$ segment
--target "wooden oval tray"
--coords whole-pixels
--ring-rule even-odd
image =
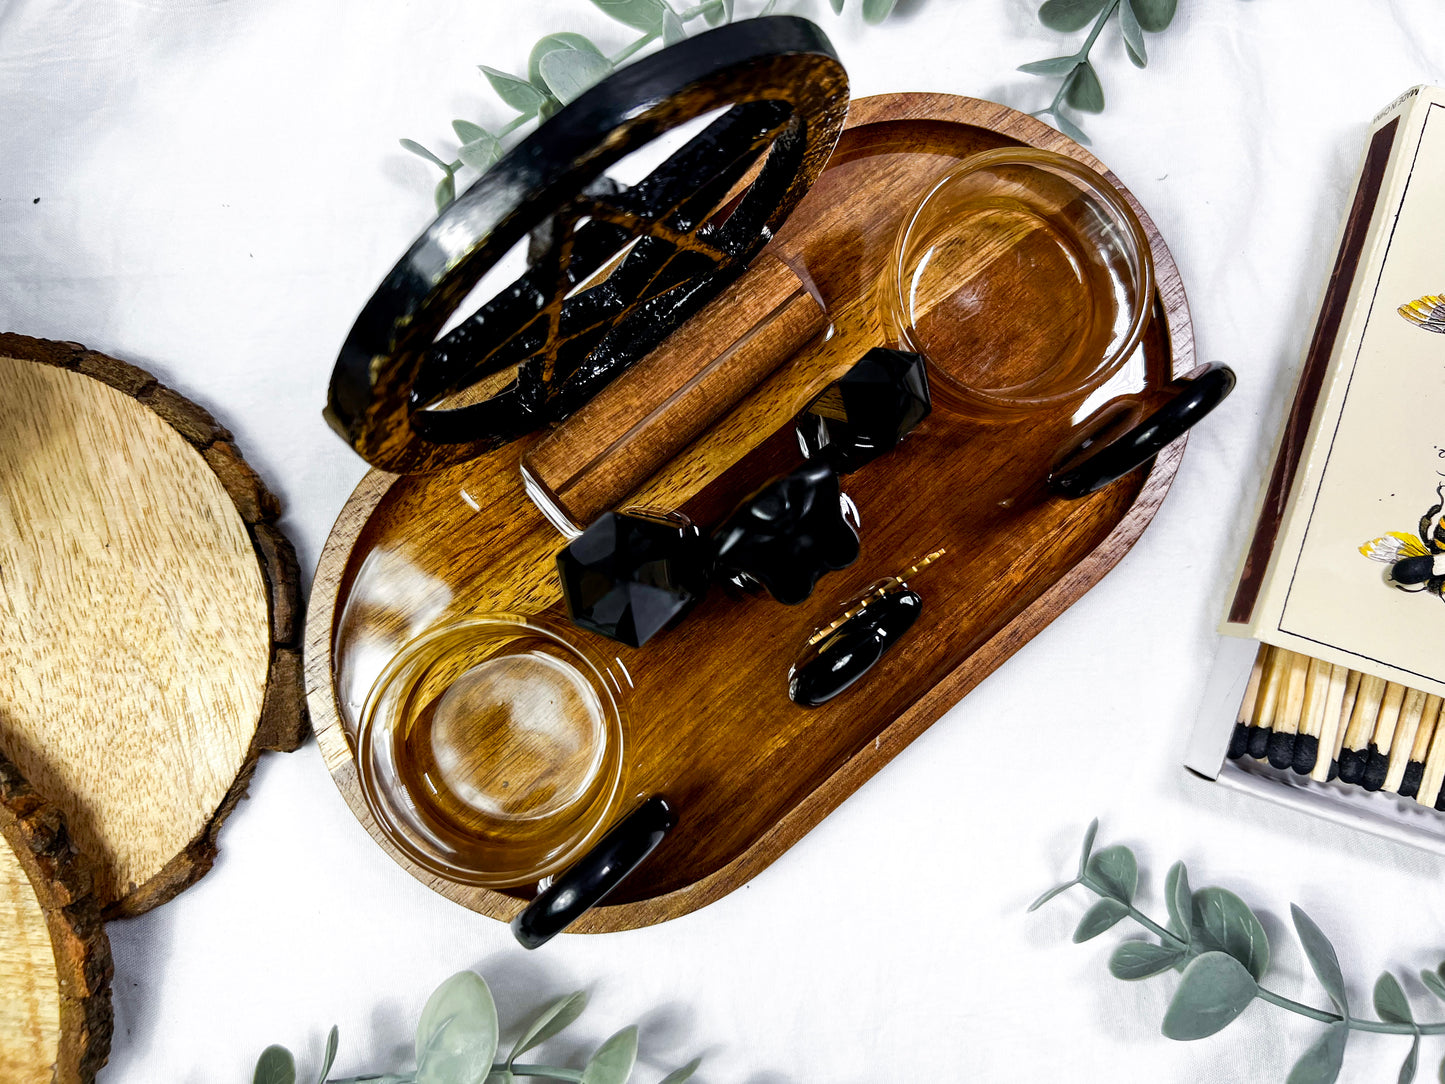
[[[631,790],[665,795],[679,811],[678,827],[608,902],[572,927],[584,933],[636,928],[687,913],[734,890],[766,867],[1119,561],[1154,515],[1183,456],[1182,438],[1144,469],[1082,501],[1045,498],[1028,481],[1041,479],[1070,429],[1066,410],[1040,414],[1006,425],[973,425],[939,406],[900,448],[844,480],[861,516],[862,556],[851,568],[824,578],[811,598],[795,608],[715,590],[684,622],[637,651],[577,632],[605,657],[617,656],[634,683],[627,734]],[[402,644],[428,628],[483,611],[537,612],[565,622],[553,561],[563,541],[526,498],[517,466],[540,433],[465,465],[432,475],[399,477],[372,470],[341,512],[319,563],[308,613],[306,666],[313,723],[330,772],[355,814],[392,857],[442,894],[478,912],[508,920],[524,906],[529,890],[490,891],[444,883],[411,865],[383,840],[359,791],[352,741],[358,712],[374,677]],[[994,147],[1023,144],[1059,151],[1107,172],[1088,152],[1033,118],[995,104],[951,96],[916,94],[859,99],[827,169],[769,248],[815,282],[849,358],[884,343],[873,290],[904,213],[964,157]],[[949,553],[912,581],[925,600],[921,618],[903,641],[859,685],[819,709],[801,709],[787,699],[787,670],[809,636],[876,579],[897,573],[940,547]],[[728,468],[685,490],[684,510],[700,523],[712,523],[755,482],[787,467],[786,438],[732,455],[723,447],[744,416],[764,429],[800,409],[785,369],[662,472],[671,480],[640,491],[675,494],[690,465]],[[1142,348],[1110,385],[1120,395],[1143,393],[1195,368],[1190,318],[1177,267],[1143,209],[1125,192],[1150,237],[1157,274],[1154,318]]]

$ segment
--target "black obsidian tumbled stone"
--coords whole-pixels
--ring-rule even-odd
[[[699,601],[707,589],[710,566],[710,549],[696,527],[637,515],[605,513],[557,555],[557,564],[569,616],[576,625],[637,648]]]
[[[717,569],[724,575],[745,575],[762,584],[777,601],[790,605],[805,601],[822,574],[849,566],[860,554],[857,534],[843,514],[837,473],[825,463],[810,463],[761,489],[741,504],[713,535]]]
[[[925,364],[922,355],[876,347],[865,354],[845,375],[826,389],[797,420],[797,430],[807,458],[830,464],[839,474],[849,473],[894,448],[929,414],[931,403]]]

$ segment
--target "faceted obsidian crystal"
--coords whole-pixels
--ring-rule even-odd
[[[708,546],[696,527],[642,516],[607,512],[557,555],[557,564],[569,616],[578,626],[638,648],[668,624],[693,606],[707,590],[710,561]]]
[[[825,463],[810,463],[763,488],[738,507],[713,536],[718,571],[725,575],[747,575],[762,584],[779,603],[795,604],[807,599],[818,579],[828,571],[848,567],[860,554],[857,534],[843,514],[837,473]]]
[[[797,430],[807,458],[828,463],[840,474],[849,473],[896,447],[930,412],[931,402],[924,360],[922,355],[876,347],[863,356],[845,375],[825,390],[798,419]]]

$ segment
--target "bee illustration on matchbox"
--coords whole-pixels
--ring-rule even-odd
[[[1366,557],[1390,566],[1386,574],[1386,582],[1399,589],[1412,592],[1429,592],[1445,600],[1445,523],[1439,514],[1445,506],[1445,482],[1436,487],[1436,500],[1420,518],[1417,535],[1393,531],[1365,543],[1359,547],[1359,552]],[[1444,326],[1433,330],[1445,330]]]
[[[1400,306],[1397,311],[1405,320],[1427,331],[1445,334],[1445,295],[1427,295]]]

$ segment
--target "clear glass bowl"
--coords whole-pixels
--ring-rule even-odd
[[[1030,148],[1005,148],[972,156],[930,191],[901,228],[884,288],[884,317],[904,348],[925,355],[931,375],[958,391],[969,413],[1010,415],[1036,408],[1081,400],[1120,368],[1139,343],[1146,326],[1154,289],[1151,253],[1141,224],[1119,192],[1096,172],[1061,154]]]
[[[623,732],[620,687],[604,666],[558,632],[520,616],[500,614],[434,629],[406,645],[380,675],[367,698],[358,727],[358,767],[362,792],[379,827],[398,849],[428,871],[457,883],[497,888],[533,883],[570,865],[600,838],[617,810],[621,795]]]

